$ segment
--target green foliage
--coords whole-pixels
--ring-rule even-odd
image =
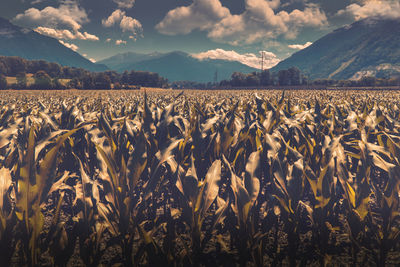
[[[355,92],[323,91],[285,92],[277,91],[243,92],[165,91],[142,93],[133,91],[97,92],[12,92],[2,93],[0,117],[0,258],[6,267],[16,262],[20,265],[35,266],[50,264],[57,266],[73,265],[78,260],[86,266],[112,265],[137,266],[190,266],[229,265],[250,266],[283,265],[296,266],[317,265],[324,266],[369,264],[379,266],[399,264],[400,240],[400,112],[398,92]]]
[[[31,61],[16,57],[8,57],[0,56],[0,73],[10,77],[16,77],[17,81],[16,88],[27,89],[27,81],[23,74],[30,73],[35,74],[35,83],[30,87],[33,89],[65,89],[65,87],[77,89],[111,89],[113,83],[115,89],[130,89],[130,86],[141,86],[162,88],[168,86],[168,80],[155,73],[140,71],[133,71],[127,72],[122,75],[114,71],[108,71],[96,73],[78,68],[64,66],[54,63],[48,62],[41,60]],[[69,79],[70,83],[64,84],[60,83],[58,79]],[[51,81],[49,83],[49,76]]]
[[[0,90],[3,90],[7,88],[7,82],[6,77],[2,74],[0,74]]]
[[[34,80],[35,80],[34,84],[31,86],[35,89],[51,89],[53,86],[52,80],[50,76],[44,71],[38,71],[34,76]]]
[[[16,75],[17,85],[17,87],[23,89],[27,89],[27,77],[25,72],[21,72]]]

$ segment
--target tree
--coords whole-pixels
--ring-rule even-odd
[[[124,73],[122,75],[121,79],[121,83],[126,85],[129,84],[129,73],[128,71],[124,71]]]
[[[109,76],[105,73],[100,73],[96,75],[95,80],[95,89],[111,89],[111,80]]]
[[[0,57],[0,74],[6,75],[8,71],[7,65],[4,61],[4,57]]]
[[[230,87],[231,85],[230,81],[226,80],[222,80],[221,82],[220,80],[219,87]]]
[[[300,75],[302,76],[301,80],[301,84],[303,85],[307,85],[309,83],[309,79],[308,76],[304,75]]]
[[[47,73],[52,77],[57,77],[61,76],[62,72],[62,69],[60,65],[56,63],[47,63],[46,66],[48,69],[47,68]]]
[[[81,77],[88,73],[90,71],[85,70],[81,68],[69,67],[64,66],[61,70],[62,76],[60,76],[60,77],[72,79],[77,77]]]
[[[278,81],[280,86],[287,85],[291,84],[290,83],[290,75],[288,70],[280,70],[278,73]]]
[[[234,72],[231,77],[231,84],[233,87],[237,86],[235,87],[245,86],[246,75],[242,73],[238,72]]]
[[[289,77],[288,77],[290,81],[290,85],[300,85],[301,83],[301,73],[299,69],[295,67],[290,67],[292,68],[288,69],[288,73]]]
[[[27,61],[24,59],[17,57],[6,57],[5,60],[6,64],[8,68],[8,72],[7,75],[10,76],[16,76],[17,73],[26,71]]]
[[[110,78],[112,84],[113,83],[119,82],[120,76],[116,71],[105,71],[107,72],[103,72]]]
[[[0,74],[0,90],[5,90],[7,87],[7,83],[6,76],[2,74]]]
[[[362,78],[359,82],[360,85],[363,86],[375,86],[376,82],[376,78],[374,77],[368,76],[366,76]]]
[[[265,70],[261,72],[260,79],[260,85],[262,86],[266,86],[271,85],[271,76],[269,70]]]
[[[59,78],[54,78],[53,81],[53,89],[61,90],[65,90],[67,87],[61,82]]]
[[[256,72],[255,72],[248,74],[245,81],[247,87],[248,86],[258,86],[260,85],[260,81],[259,77]]]
[[[130,73],[124,72],[122,76],[121,81],[124,85],[125,84],[142,86],[155,87],[162,87],[168,84],[168,80],[158,75],[160,74],[150,72],[140,71],[131,71]]]
[[[77,79],[76,77],[72,79],[68,82],[67,87],[69,88],[78,89],[82,89],[82,85],[78,78]]]
[[[113,88],[113,89],[117,90],[122,89],[122,85],[118,82],[115,82]]]
[[[21,72],[16,75],[17,83],[17,88],[24,89],[28,88],[27,87],[27,77],[25,72]]]
[[[82,89],[94,89],[95,87],[95,80],[93,76],[94,75],[90,73],[83,75],[81,82],[82,80]]]
[[[35,82],[33,86],[34,89],[51,89],[53,86],[51,78],[45,71],[38,71],[34,76]]]

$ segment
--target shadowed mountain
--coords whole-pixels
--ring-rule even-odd
[[[206,82],[211,82],[214,80],[215,72],[218,71],[218,80],[229,79],[233,72],[238,72],[249,73],[257,70],[238,62],[222,60],[199,60],[183,52],[176,51],[169,53],[162,54],[160,53],[144,54],[130,53],[120,54],[98,62],[98,63],[107,65],[111,69],[121,72],[128,70],[148,71],[158,73],[162,76],[167,78],[171,81],[183,81]]]
[[[78,53],[66,47],[56,39],[42,35],[34,31],[16,26],[11,23],[6,19],[0,18],[0,55],[7,56],[16,56],[31,60],[44,60],[50,62],[54,62],[64,66],[68,66],[82,68],[92,71],[103,71],[108,69],[105,65],[96,64],[85,58]]]
[[[122,72],[128,69],[130,65],[143,61],[154,59],[164,56],[165,54],[160,53],[156,52],[150,54],[146,54],[131,52],[125,52],[127,53],[122,53],[97,62],[100,64],[106,65],[109,68],[117,71]]]
[[[400,74],[400,19],[384,19],[375,17],[362,20],[338,29],[316,41],[310,46],[294,54],[274,67],[271,71],[276,71],[289,68],[294,66],[299,68],[303,73],[308,74],[310,78],[315,79],[321,78],[344,79],[356,79],[366,75],[372,75],[378,77],[384,77],[390,75],[396,75]]]

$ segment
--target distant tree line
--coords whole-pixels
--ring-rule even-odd
[[[79,68],[62,66],[58,64],[40,60],[31,61],[18,57],[8,57],[0,56],[0,89],[12,88],[13,89],[68,89],[72,88],[77,89],[133,89],[141,86],[148,87],[164,87],[168,86],[168,80],[155,73],[140,71],[126,71],[122,74],[112,71],[108,71],[95,73]],[[12,77],[16,77],[16,82],[11,84],[7,83],[6,76]],[[28,83],[28,73],[33,74],[32,78],[34,82]]]
[[[175,81],[170,84],[170,87],[173,89],[208,89],[217,88],[218,86],[218,84],[209,82],[207,83],[196,82],[190,81]]]
[[[79,77],[85,74],[90,72],[84,69],[72,67],[62,66],[56,63],[53,63],[42,60],[28,60],[18,57],[12,57],[0,56],[0,74],[7,76],[15,77],[19,74],[24,73],[30,73],[34,74],[40,71],[46,72],[50,77],[54,78],[56,77],[69,79],[67,78]]]
[[[146,87],[156,87],[163,88],[170,87],[178,89],[190,88],[191,89],[210,89],[231,88],[254,87],[285,86],[302,86],[307,85],[341,87],[357,87],[400,86],[400,77],[394,78],[387,78],[365,77],[359,80],[339,80],[325,79],[309,80],[298,68],[294,67],[276,72],[271,72],[267,70],[247,74],[238,72],[234,72],[229,80],[224,80],[218,83],[202,83],[187,81],[180,81],[169,84],[168,80],[155,73],[140,71],[126,71],[121,74],[114,71],[108,71],[95,73],[81,68],[68,67],[42,60],[35,60],[31,61],[18,57],[10,57],[0,56],[0,90],[9,88],[16,89],[68,89],[72,88],[77,89],[135,89],[141,86]],[[6,76],[11,77],[16,77],[15,82],[7,82]]]
[[[247,74],[237,72],[233,73],[230,80],[224,80],[213,87],[218,88],[224,88],[256,87],[279,86],[297,86],[310,85],[321,86],[344,87],[369,87],[400,86],[400,77],[387,78],[365,77],[358,80],[344,80],[322,79],[311,80],[305,75],[296,67],[293,67],[286,70],[281,70],[277,72],[270,72],[268,69],[261,72],[254,72]]]
[[[163,88],[168,86],[168,80],[162,77],[156,73],[141,71],[127,71],[122,74],[120,74],[114,71],[105,71],[107,72],[93,73],[86,73],[79,77],[72,78],[66,87],[78,89],[131,89],[136,88],[141,86],[146,87],[154,87]]]
[[[253,72],[248,74],[239,72],[234,72],[229,80],[223,80],[218,83],[202,83],[187,81],[183,81],[173,82],[170,87],[179,89],[183,88],[202,89],[232,88],[249,87],[263,87],[281,85],[303,85],[308,83],[308,79],[301,72],[298,68],[293,67],[287,70],[282,70],[276,73],[273,73],[268,70],[265,70],[261,72]]]
[[[254,72],[247,74],[242,73],[238,72],[233,73],[230,80],[224,80],[219,83],[219,87],[255,87],[260,86],[262,87],[278,85],[303,85],[308,83],[308,79],[304,76],[298,68],[294,67],[286,70],[281,70],[278,72],[270,72],[269,70],[265,70],[260,72]]]

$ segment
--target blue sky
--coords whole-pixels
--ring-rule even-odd
[[[233,58],[246,64],[256,66],[261,51],[265,51],[266,64],[271,66],[295,52],[305,47],[336,28],[370,16],[400,17],[400,0],[323,0],[319,1],[311,0],[0,0],[0,16],[9,19],[16,24],[59,39],[62,43],[90,59],[99,60],[123,52],[131,51],[141,53],[174,51],[178,50],[193,54],[200,58]]]

